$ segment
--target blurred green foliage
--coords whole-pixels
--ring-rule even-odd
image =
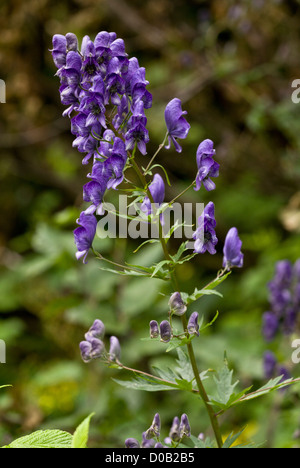
[[[84,417],[95,411],[91,427],[91,446],[122,446],[126,436],[137,437],[151,423],[154,413],[159,411],[167,428],[175,414],[188,413],[194,433],[208,431],[207,416],[196,400],[177,392],[154,394],[128,391],[116,385],[110,377],[123,378],[119,373],[93,363],[87,366],[80,360],[78,344],[95,318],[103,319],[109,334],[117,334],[121,341],[124,363],[147,371],[152,364],[170,361],[163,345],[139,340],[148,334],[149,320],[164,320],[170,287],[155,280],[122,278],[99,270],[97,260],[90,260],[87,266],[76,262],[72,231],[82,203],[82,188],[86,175],[79,154],[73,148],[68,119],[63,119],[54,66],[49,51],[53,34],[72,31],[81,38],[88,33],[92,38],[101,30],[114,31],[125,40],[127,51],[144,65],[155,103],[147,115],[151,140],[147,154],[152,154],[164,137],[163,113],[166,103],[175,96],[181,99],[192,127],[181,156],[165,151],[160,153],[160,163],[166,165],[173,186],[168,188],[167,198],[172,199],[195,177],[197,145],[206,137],[214,140],[221,169],[215,193],[186,193],[182,202],[215,201],[219,244],[217,256],[199,256],[191,263],[183,265],[179,271],[182,290],[190,292],[211,280],[221,265],[223,240],[229,228],[234,225],[239,229],[245,254],[245,269],[234,272],[220,288],[225,298],[207,297],[201,299],[198,310],[209,320],[219,309],[220,317],[212,329],[200,337],[196,350],[200,368],[219,368],[225,351],[243,386],[263,382],[262,355],[267,348],[261,336],[261,317],[268,304],[266,283],[272,278],[275,261],[285,258],[295,262],[300,253],[300,158],[299,105],[293,104],[291,82],[299,76],[299,24],[300,2],[296,0],[226,0],[144,0],[54,0],[6,0],[0,4],[0,69],[7,88],[7,104],[1,104],[0,127],[1,230],[0,235],[0,336],[7,343],[7,364],[1,364],[0,385],[13,384],[0,392],[0,446],[37,428],[58,428],[73,431]],[[247,425],[246,437],[259,442],[267,440],[274,447],[300,446],[293,436],[299,426],[299,387],[243,406],[229,413],[222,421],[224,432]],[[124,240],[98,240],[97,250],[116,261],[148,262],[162,259],[158,245],[149,246],[133,255],[138,243]],[[289,366],[291,349],[288,342],[282,352],[282,339],[271,346]],[[299,365],[292,371],[299,376]]]

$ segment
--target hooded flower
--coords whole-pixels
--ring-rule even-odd
[[[172,330],[170,324],[167,320],[163,321],[162,321],[160,325],[160,330],[161,340],[166,343],[170,341],[172,336]]]
[[[215,247],[218,241],[215,231],[216,222],[215,219],[214,210],[215,210],[213,202],[209,202],[204,209],[202,214],[198,220],[198,227],[193,236],[195,240],[194,248],[194,252],[203,254],[207,251],[212,255],[216,253]]]
[[[179,292],[175,292],[175,294],[174,292],[170,298],[169,303],[169,304],[171,311],[171,313],[175,315],[180,316],[184,315],[187,309],[187,308],[184,302],[180,293]]]
[[[244,256],[241,250],[242,242],[239,237],[237,228],[232,227],[227,234],[223,251],[224,255],[223,260],[223,267],[229,269],[233,267],[237,267],[239,268],[243,267],[243,260]]]
[[[82,341],[79,346],[80,348],[82,358],[85,363],[90,362],[91,360],[100,358],[102,354],[104,351],[104,345],[102,341],[96,338],[91,338],[87,341]]]
[[[198,312],[193,312],[190,317],[188,322],[187,329],[189,334],[191,335],[195,335],[199,336],[199,328],[198,319],[199,315]]]
[[[110,348],[109,352],[110,360],[113,361],[119,360],[121,355],[121,349],[119,341],[117,337],[113,336],[111,336],[110,339]]]
[[[198,172],[196,178],[196,185],[195,190],[198,191],[201,187],[202,183],[207,191],[215,190],[215,183],[211,179],[211,177],[218,177],[219,173],[219,164],[212,159],[216,151],[213,148],[213,142],[208,139],[202,142],[199,146],[197,150],[197,160]]]
[[[179,98],[175,98],[167,104],[165,111],[165,120],[168,132],[168,140],[169,142],[166,148],[169,149],[172,141],[174,145],[176,150],[179,154],[182,150],[181,146],[178,144],[177,139],[184,139],[187,137],[190,127],[190,125],[183,116],[188,113],[182,110],[181,102]]]
[[[75,243],[77,247],[78,251],[76,254],[76,258],[79,259],[83,257],[83,262],[87,264],[86,260],[88,252],[91,247],[96,233],[97,221],[93,214],[86,214],[82,212],[77,222],[80,226],[74,230],[74,235]]]
[[[165,196],[165,187],[164,182],[162,178],[159,174],[155,174],[152,182],[149,187],[149,190],[152,196],[155,206],[156,211],[162,204],[164,200]],[[148,215],[152,214],[153,212],[152,202],[150,200],[148,196],[146,196],[141,206],[141,211],[145,212]]]

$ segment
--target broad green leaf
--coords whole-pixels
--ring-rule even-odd
[[[72,435],[64,431],[56,430],[39,430],[31,434],[17,439],[4,448],[72,448],[72,442],[73,438]]]
[[[122,386],[129,389],[139,390],[152,392],[176,389],[178,390],[177,384],[165,383],[161,381],[155,379],[136,377],[129,381],[125,381],[117,379],[112,379],[117,383]]]
[[[86,418],[82,422],[76,429],[73,435],[72,442],[72,448],[87,448],[87,446],[89,431],[90,421],[94,414],[95,413],[92,413]]]

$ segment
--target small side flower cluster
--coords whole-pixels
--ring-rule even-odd
[[[150,323],[150,338],[157,338],[160,336],[162,342],[168,343],[173,337],[173,332],[171,324],[169,320],[161,321],[160,326],[156,320],[152,320]],[[169,305],[170,309],[169,314],[170,318],[173,315],[181,316],[185,314],[187,310],[187,308],[179,292],[174,292],[169,301]],[[193,335],[199,336],[199,324],[198,322],[199,316],[198,312],[193,312],[190,317],[188,321],[187,329],[187,333],[192,336]]]
[[[300,311],[300,259],[293,265],[289,260],[284,260],[277,263],[275,269],[275,277],[268,283],[270,310],[264,313],[263,318],[263,336],[267,342],[271,342],[279,331],[286,335],[290,335],[295,331],[299,317]]]
[[[141,444],[136,438],[130,438],[126,439],[125,444],[125,448],[165,448],[174,447],[178,445],[184,437],[191,437],[191,430],[189,421],[187,415],[183,414],[180,420],[177,416],[173,420],[173,422],[169,432],[169,436],[164,439],[164,446],[160,441],[161,422],[159,413],[156,413],[154,417],[153,421],[151,425],[142,435],[142,440]]]
[[[262,331],[264,339],[268,343],[272,342],[280,332],[284,335],[289,336],[297,330],[300,311],[300,259],[293,264],[287,260],[278,261],[276,265],[274,278],[268,284],[270,309],[263,314],[263,320]],[[290,378],[290,372],[286,367],[279,363],[273,351],[267,350],[264,355],[263,360],[264,373],[267,378],[283,375],[283,380]]]
[[[85,341],[80,342],[80,350],[83,361],[87,363],[95,359],[101,358],[105,361],[109,363],[119,361],[121,354],[121,349],[119,341],[117,337],[113,336],[110,337],[110,346],[108,354],[105,348],[104,342],[102,341],[105,335],[105,327],[102,321],[98,319],[96,319],[91,327],[85,335]]]

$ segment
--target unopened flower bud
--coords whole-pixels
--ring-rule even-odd
[[[150,427],[145,433],[145,438],[148,440],[154,437],[159,438],[161,425],[159,413],[156,413],[154,417],[153,421]]]
[[[171,340],[172,334],[172,330],[170,324],[166,319],[165,321],[161,322],[160,326],[160,330],[161,340],[167,343],[168,342]]]
[[[157,338],[159,335],[159,327],[157,321],[153,320],[150,323],[150,337],[153,338]]]
[[[121,355],[121,349],[119,341],[117,337],[113,336],[110,339],[110,348],[109,352],[110,360],[113,361],[119,360]]]
[[[182,316],[186,312],[187,308],[184,302],[183,301],[181,294],[179,292],[175,292],[171,297],[169,301],[170,311],[171,309],[171,314],[177,315],[178,316]]]
[[[78,41],[77,36],[73,33],[67,33],[66,35],[67,47],[67,51],[73,51],[77,52],[78,48]]]
[[[180,434],[180,438],[183,438],[184,436],[189,437],[191,436],[191,430],[188,418],[186,414],[183,414],[181,418],[181,420],[179,430]]]
[[[128,448],[132,449],[133,448],[140,448],[140,444],[139,443],[136,439],[132,438],[127,438],[129,439],[126,439],[125,443],[125,447]]]
[[[93,338],[103,339],[105,334],[105,327],[102,321],[98,319],[96,319],[93,324],[91,328],[89,330],[85,335],[86,340],[88,341],[92,339]]]
[[[180,422],[178,416],[174,417],[171,428],[169,433],[169,437],[172,441],[176,442],[180,440],[180,434],[179,430]]]
[[[88,341],[82,341],[79,346],[80,346],[81,355],[84,362],[89,362],[94,359],[100,358],[104,350],[104,345],[102,341],[96,338],[93,338]]]
[[[195,335],[199,336],[199,328],[198,319],[199,315],[197,312],[193,312],[190,317],[188,322],[187,329],[189,334],[191,335]]]

